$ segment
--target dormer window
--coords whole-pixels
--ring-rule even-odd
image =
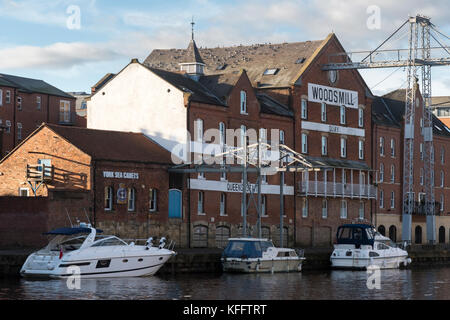
[[[264,72],[263,74],[266,75],[274,75],[280,70],[277,68],[267,68]]]
[[[247,98],[246,93],[245,91],[241,91],[240,94],[240,113],[243,114],[247,114]]]

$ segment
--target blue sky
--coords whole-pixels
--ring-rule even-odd
[[[186,48],[190,38],[190,20],[194,15],[196,40],[198,45],[207,47],[236,45],[243,44],[289,42],[324,39],[330,32],[335,32],[347,51],[373,49],[403,23],[409,15],[420,13],[430,16],[435,24],[448,35],[450,31],[450,1],[438,0],[428,3],[422,0],[361,0],[357,1],[343,0],[316,1],[304,0],[258,0],[236,1],[188,0],[145,1],[135,0],[122,1],[87,0],[0,0],[0,72],[42,79],[66,91],[87,91],[106,73],[119,71],[133,58],[139,58],[142,62],[154,48]],[[376,70],[360,71],[376,95],[404,86],[406,75],[404,70]],[[449,67],[433,68],[433,95],[450,95],[450,78]],[[374,5],[380,9],[380,27],[370,30],[366,23],[372,14],[366,10]],[[73,28],[74,16],[73,6],[80,10],[79,28]],[[402,45],[403,37],[395,45]]]

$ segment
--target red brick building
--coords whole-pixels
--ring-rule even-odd
[[[171,179],[167,170],[171,163],[171,154],[142,134],[96,130],[47,124],[43,124],[30,135],[0,162],[0,195],[5,196],[33,196],[35,191],[38,197],[47,197],[64,192],[72,194],[69,215],[85,211],[96,226],[123,237],[145,238],[150,235],[159,236],[168,236],[179,244],[182,226],[180,220],[172,220],[169,227],[167,214],[168,208],[167,193]],[[77,208],[77,201],[72,199],[77,192],[88,194],[88,201],[82,197]],[[60,212],[55,213],[65,218],[67,214],[63,206],[59,206]],[[36,178],[36,171],[41,173],[43,179]]]
[[[406,92],[404,88],[376,98],[373,103],[373,147],[374,166],[378,171],[378,199],[373,209],[376,214],[376,224],[380,232],[387,235],[395,241],[401,241],[402,227],[403,176],[404,114]],[[448,174],[450,167],[447,153],[450,146],[450,129],[436,117],[433,114],[433,144],[434,184],[437,243],[450,243],[450,204],[447,200],[450,196],[450,180]],[[412,242],[419,244],[426,242],[426,215],[425,208],[424,145],[424,139],[421,131],[417,129],[414,141],[414,185],[413,189],[414,195],[414,208],[412,218]],[[423,115],[422,110],[423,98],[417,89],[415,116],[415,128],[423,128]]]
[[[0,125],[3,129],[0,133],[0,156],[4,156],[22,141],[38,127],[44,122],[65,125],[74,125],[76,120],[75,113],[75,98],[72,96],[41,80],[27,78],[4,74],[0,74]]]

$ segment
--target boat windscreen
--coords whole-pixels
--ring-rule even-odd
[[[240,258],[261,258],[263,252],[267,250],[267,248],[271,246],[269,241],[230,241],[228,245],[225,249],[223,253],[223,257]]]

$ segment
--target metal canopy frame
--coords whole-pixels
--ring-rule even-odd
[[[286,172],[320,171],[322,169],[313,166],[305,157],[283,144],[278,144],[272,145],[265,141],[260,140],[256,143],[237,147],[231,147],[226,145],[222,145],[223,152],[215,155],[202,155],[201,161],[197,163],[187,163],[169,168],[169,172],[178,173],[220,173],[225,172],[238,173],[242,173],[243,186],[241,207],[243,218],[243,237],[247,237],[247,211],[252,200],[254,204],[257,212],[257,221],[258,237],[262,236],[261,226],[262,206],[261,186],[262,178],[261,173],[280,173],[280,246],[283,247],[284,185],[284,177]],[[224,156],[234,160],[236,159],[240,161],[241,165],[226,163],[211,165],[206,164],[203,162],[219,158],[223,160]],[[255,200],[254,196],[256,187],[252,187],[248,182],[248,173],[257,173],[257,199]],[[277,158],[268,160],[263,157],[264,152],[279,152]],[[274,167],[269,165],[277,162],[278,166]],[[247,204],[247,192],[251,195]]]

